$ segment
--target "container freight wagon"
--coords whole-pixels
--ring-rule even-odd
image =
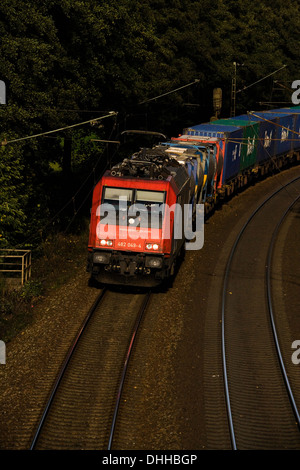
[[[198,136],[217,137],[220,141],[224,159],[224,168],[222,178],[222,184],[225,185],[238,176],[240,178],[248,174],[253,170],[255,171],[259,170],[260,174],[264,174],[274,162],[275,157],[277,160],[276,166],[280,167],[283,165],[286,155],[292,157],[295,152],[298,152],[298,160],[300,149],[300,107],[284,108],[267,111],[251,112],[246,115],[237,116],[233,118],[221,119],[204,124],[191,127],[183,131],[192,136]]]
[[[183,146],[187,147],[191,144],[199,149],[205,148],[209,155],[209,164],[208,173],[210,176],[211,172],[212,164],[215,168],[215,172],[213,177],[211,183],[215,191],[221,188],[222,184],[223,162],[224,164],[222,151],[220,146],[220,142],[219,138],[215,137],[207,137],[184,135],[180,135],[177,137],[171,137],[171,144],[180,144]],[[209,190],[208,193],[209,196]]]
[[[240,116],[239,119],[248,119],[260,121],[260,126],[263,131],[260,134],[261,150],[259,150],[259,156],[258,161],[262,161],[272,156],[278,156],[290,153],[291,151],[299,149],[300,143],[299,135],[300,125],[300,107],[296,107],[294,108],[282,108],[268,111],[258,112],[252,112],[247,115]]]
[[[292,135],[292,150],[296,152],[300,152],[300,106],[295,106],[297,107],[289,108],[284,108],[279,110],[279,112],[291,112],[293,113],[295,118],[294,125],[294,131]]]
[[[259,126],[259,129],[255,128],[256,130],[257,141],[256,152],[256,162],[261,163],[275,156],[276,148],[276,140],[275,140],[278,130],[276,119],[268,119],[266,115],[266,120],[261,119],[258,115],[260,113],[255,113],[255,116],[251,114],[247,114],[239,116],[235,119],[239,121],[239,122],[244,121],[250,124],[255,123],[255,126]]]
[[[285,117],[288,115],[293,115],[293,125],[292,129],[290,129],[289,133],[289,137],[288,141],[290,142],[289,151],[293,151],[298,152],[300,151],[300,106],[295,106],[297,107],[282,108],[270,111],[266,111],[264,114],[264,119],[270,119],[270,115],[274,114],[280,117]],[[281,124],[281,122],[278,123]]]
[[[185,129],[183,134],[193,137],[200,137],[207,140],[211,138],[218,138],[220,147],[221,157],[223,161],[223,169],[221,183],[222,185],[229,181],[239,174],[240,170],[241,151],[243,135],[243,129],[239,127],[223,125],[201,124]]]
[[[292,141],[294,132],[295,120],[295,116],[291,113],[285,113],[274,110],[267,112],[255,112],[251,113],[251,117],[259,119],[267,124],[271,122],[275,124],[276,132],[274,137],[275,141],[275,150],[274,155],[278,156],[286,154],[290,152],[292,148]]]
[[[242,120],[238,118],[227,119],[223,119],[217,120],[212,122],[211,125],[223,125],[234,126],[238,128],[242,128],[243,134],[241,144],[241,152],[240,167],[240,171],[242,171],[249,168],[254,167],[257,161],[257,154],[258,142],[260,130],[260,122]]]
[[[175,139],[173,141],[161,144],[165,151],[180,162],[186,166],[189,176],[193,175],[195,182],[195,203],[200,203],[205,202],[207,198],[213,195],[215,187],[214,180],[216,173],[217,166],[216,153],[216,146],[204,145],[201,141],[197,143],[195,142],[180,141]]]

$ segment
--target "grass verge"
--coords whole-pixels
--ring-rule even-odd
[[[87,251],[87,230],[85,229],[80,235],[66,234],[56,234],[45,240],[37,249],[33,250],[32,257],[32,276],[30,280],[25,283],[23,287],[13,288],[9,287],[7,282],[3,276],[0,280],[0,339],[6,343],[8,342],[33,321],[35,312],[35,307],[37,303],[46,298],[53,289],[58,289],[74,277],[80,268],[85,270],[85,263]]]

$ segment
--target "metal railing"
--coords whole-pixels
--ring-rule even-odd
[[[21,279],[21,286],[22,285],[31,278],[31,250],[13,249],[0,249],[0,273],[4,273],[5,278],[14,279]]]

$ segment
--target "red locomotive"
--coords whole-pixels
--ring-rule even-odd
[[[159,284],[173,273],[176,261],[185,241],[181,233],[176,235],[176,227],[183,227],[184,207],[195,198],[195,182],[184,165],[168,154],[163,147],[143,149],[130,159],[126,159],[105,173],[94,189],[91,212],[91,219],[89,241],[88,270],[92,277],[103,283],[151,286]]]

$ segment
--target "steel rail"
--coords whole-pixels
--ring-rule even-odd
[[[119,385],[115,407],[109,436],[108,450],[111,450],[113,439],[114,434],[116,426],[117,418],[119,410],[120,402],[126,375],[129,361],[132,351],[135,339],[140,325],[145,312],[150,300],[152,294],[151,289],[146,295],[144,300],[140,308],[133,330],[126,356]]]
[[[300,176],[292,180],[285,185],[274,192],[259,205],[250,216],[242,228],[236,239],[229,256],[226,267],[224,278],[222,300],[222,321],[221,319],[222,327],[221,335],[222,349],[222,353],[223,371],[224,379],[225,395],[227,410],[227,414],[228,418],[231,441],[233,450],[237,450],[237,447],[235,435],[233,420],[231,408],[227,369],[226,359],[225,336],[225,308],[227,292],[227,288],[229,273],[234,254],[236,250],[238,244],[245,230],[251,221],[255,216],[265,205],[271,199],[280,192],[285,189],[296,181],[300,179]]]
[[[52,389],[50,396],[46,405],[38,426],[31,444],[30,450],[34,450],[35,447],[45,421],[59,386],[69,363],[78,343],[90,320],[93,314],[106,293],[106,288],[104,288],[99,295],[90,309],[79,331],[68,352],[64,362],[60,370],[57,378]]]
[[[276,238],[278,234],[280,228],[287,215],[300,198],[298,195],[297,197],[291,204],[287,209],[278,223],[274,231],[269,249],[266,268],[267,295],[269,311],[273,334],[277,352],[282,372],[287,390],[289,397],[297,423],[299,429],[300,431],[300,416],[298,408],[293,394],[284,363],[278,338],[275,320],[274,315],[272,299],[271,290],[271,271],[272,257]]]

